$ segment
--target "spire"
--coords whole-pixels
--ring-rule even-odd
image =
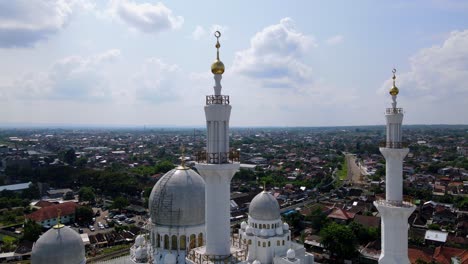
[[[220,46],[219,39],[221,37],[221,33],[218,31],[217,30],[214,34],[214,36],[217,38],[217,42],[215,46],[217,49],[217,55],[216,60],[212,63],[211,68],[212,73],[215,74],[223,74],[225,69],[223,62],[219,60],[219,50]]]
[[[62,224],[61,223],[61,209],[58,209],[58,211],[57,224],[52,227],[55,229],[59,229],[65,226]]]
[[[397,105],[396,98],[399,92],[399,90],[396,86],[395,83],[396,77],[395,72],[396,74],[396,70],[395,67],[392,71],[393,75],[392,80],[393,78],[393,85],[389,92],[389,93],[392,97],[393,102],[392,103],[392,107],[395,108],[396,108],[396,103]]]
[[[180,169],[184,170],[188,169],[185,165],[185,148],[183,144],[180,149],[181,151],[181,165],[177,168]]]

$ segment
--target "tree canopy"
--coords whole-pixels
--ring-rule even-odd
[[[327,250],[336,255],[337,258],[341,260],[345,259],[349,259],[356,255],[357,251],[357,241],[356,237],[351,229],[347,226],[341,225],[333,222],[321,230],[320,235],[322,238],[322,243]]]

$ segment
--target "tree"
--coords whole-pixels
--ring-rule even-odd
[[[38,239],[42,232],[42,227],[34,221],[32,220],[27,220],[24,225],[24,229],[23,240],[34,242]]]
[[[155,173],[165,173],[171,170],[175,167],[173,163],[167,160],[166,160],[159,162],[155,167]]]
[[[71,165],[74,164],[74,163],[76,159],[76,155],[75,150],[71,148],[72,149],[68,149],[63,155],[63,160],[66,164],[67,163]]]
[[[88,224],[86,223],[91,223],[94,215],[94,213],[91,207],[85,206],[80,206],[75,209],[75,218],[77,223],[81,225]]]
[[[128,206],[129,204],[128,200],[125,198],[121,196],[116,198],[115,198],[112,204],[112,208],[117,209],[120,211],[124,208]]]
[[[90,187],[82,187],[78,192],[79,197],[79,201],[95,202],[95,194],[92,188]]]
[[[356,237],[351,229],[346,226],[342,225],[333,222],[321,230],[320,235],[322,238],[322,243],[327,250],[336,255],[339,260],[349,259],[356,255],[357,251],[357,241]]]
[[[306,220],[311,221],[312,228],[318,231],[320,231],[327,223],[327,215],[323,212],[321,207],[319,207],[315,209],[306,217]]]

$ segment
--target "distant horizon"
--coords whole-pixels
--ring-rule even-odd
[[[0,124],[0,129],[130,129],[134,130],[157,129],[206,129],[206,126],[202,125],[198,126],[165,125],[127,125],[123,124],[117,125],[82,124],[28,124],[23,123],[19,124]],[[343,128],[366,127],[385,127],[385,124],[377,124],[373,125],[341,125],[319,126],[283,126],[279,125],[263,126],[231,126],[230,129],[245,129],[252,128],[256,129],[267,128]],[[468,129],[468,124],[403,124],[403,127],[408,126],[444,126],[453,127],[457,126],[462,127],[466,126]]]

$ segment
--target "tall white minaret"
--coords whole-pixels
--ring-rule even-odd
[[[231,161],[238,157],[238,154],[230,151],[229,144],[229,123],[231,108],[229,96],[221,94],[221,79],[225,69],[223,64],[219,58],[219,50],[220,46],[219,42],[220,32],[216,30],[215,34],[217,41],[216,45],[217,51],[217,58],[211,66],[211,70],[214,75],[215,84],[214,89],[214,95],[210,95],[206,96],[206,106],[204,107],[207,127],[207,144],[206,155],[203,155],[202,161],[196,164],[196,168],[205,181],[205,213],[206,235],[206,246],[204,254],[208,257],[210,263],[224,262],[231,257],[230,228],[230,183],[233,176],[239,169],[239,163]]]
[[[402,136],[401,129],[403,117],[403,108],[397,108],[397,97],[399,90],[395,85],[396,71],[394,68],[393,73],[393,86],[389,92],[392,97],[392,107],[386,109],[386,142],[380,147],[380,151],[385,158],[386,162],[386,200],[375,201],[374,203],[381,215],[382,223],[382,235],[381,254],[379,260],[379,264],[409,264],[408,251],[408,218],[415,209],[415,206],[408,202],[403,201],[403,184],[402,169],[404,157],[408,154],[409,150],[402,142]]]

